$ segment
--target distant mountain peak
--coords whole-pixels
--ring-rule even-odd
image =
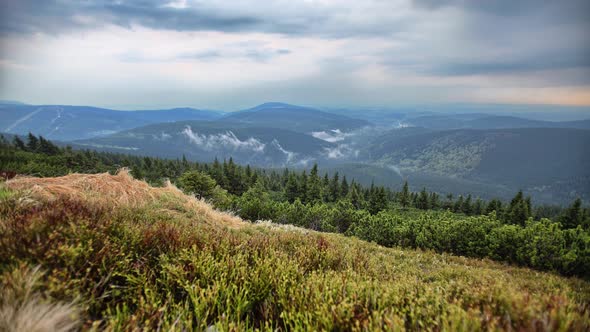
[[[305,107],[289,104],[281,102],[265,102],[267,103],[263,103],[253,108],[303,108]]]
[[[9,100],[0,100],[0,105],[28,105],[24,103],[19,101]]]

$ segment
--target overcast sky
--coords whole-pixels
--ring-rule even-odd
[[[77,104],[120,108],[188,106],[228,110],[243,108],[267,101],[278,101],[317,106],[391,106],[414,104],[459,102],[590,105],[590,0],[472,0],[362,0],[257,0],[167,1],[135,0],[104,1],[90,0],[66,1],[0,0],[0,99],[18,100],[35,104]]]

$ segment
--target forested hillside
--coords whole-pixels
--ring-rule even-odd
[[[411,192],[407,183],[397,190],[379,186],[366,187],[337,173],[321,175],[317,165],[306,171],[269,171],[236,165],[232,159],[211,164],[190,162],[185,159],[170,160],[58,148],[44,138],[29,135],[27,143],[16,137],[13,142],[3,141],[1,169],[8,172],[41,176],[56,176],[76,172],[86,173],[113,172],[122,167],[129,167],[133,176],[158,185],[168,178],[185,191],[210,200],[218,208],[231,211],[248,220],[271,220],[277,223],[290,224],[319,231],[344,233],[384,245],[429,249],[473,257],[487,257],[515,264],[584,277],[590,276],[590,235],[590,210],[577,199],[567,209],[543,205],[535,206],[530,198],[519,192],[509,201],[492,200],[486,201],[470,196],[441,196],[425,189],[419,192]]]
[[[441,177],[463,179],[480,183],[485,186],[490,184],[501,185],[515,189],[521,188],[545,201],[560,202],[572,195],[581,197],[586,200],[590,200],[590,153],[590,131],[578,129],[530,128],[491,130],[475,130],[469,129],[438,131],[422,128],[405,128],[392,131],[373,140],[370,150],[371,157],[383,164],[394,165],[404,174],[428,174]]]

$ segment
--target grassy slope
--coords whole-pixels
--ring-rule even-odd
[[[43,275],[31,288],[45,301],[75,302],[83,328],[100,327],[116,330],[147,329],[203,329],[213,324],[223,330],[242,329],[320,330],[405,329],[462,330],[495,329],[584,330],[590,328],[590,285],[586,282],[480,260],[410,250],[388,249],[352,238],[269,224],[248,224],[212,210],[208,205],[185,197],[173,188],[155,189],[122,175],[72,176],[68,178],[8,183],[14,190],[0,195],[0,281],[5,291],[17,288],[14,276],[30,273],[32,267],[39,265]],[[19,307],[21,302],[4,300],[0,315],[0,326],[7,306]]]

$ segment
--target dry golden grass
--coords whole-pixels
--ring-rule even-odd
[[[57,332],[65,332],[78,330],[80,325],[79,316],[79,310],[73,304],[67,303],[53,302],[43,298],[34,290],[40,283],[40,279],[42,275],[38,267],[31,269],[25,266],[21,266],[10,273],[3,275],[0,279],[2,282],[3,287],[0,291],[0,331]]]
[[[28,177],[18,177],[6,182],[6,187],[12,190],[23,192],[28,196],[38,201],[51,201],[60,199],[81,200],[90,203],[111,207],[131,207],[136,208],[166,201],[171,201],[177,204],[181,204],[183,208],[201,216],[205,220],[218,224],[234,228],[242,227],[247,224],[239,218],[228,213],[221,212],[214,209],[207,203],[192,196],[186,195],[168,181],[164,187],[153,187],[142,181],[134,179],[129,173],[127,169],[121,169],[115,176],[108,173],[94,174],[71,174],[61,177],[46,178]]]

